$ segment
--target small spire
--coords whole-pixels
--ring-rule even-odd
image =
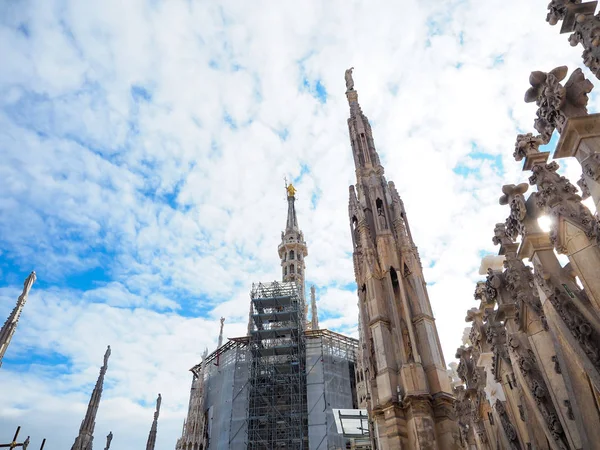
[[[159,416],[162,399],[160,392],[156,402],[156,408],[153,421],[149,435],[148,439],[147,444],[146,450],[154,450],[155,448],[157,433],[157,424]]]
[[[7,349],[16,330],[17,325],[30,291],[36,279],[35,271],[32,271],[25,281],[23,290],[21,295],[19,296],[15,307],[0,330],[0,368],[2,365],[2,360]]]
[[[248,327],[247,334],[249,337],[253,328],[253,317],[252,317],[254,313],[253,308],[253,304],[251,300],[250,304],[249,313]]]
[[[222,346],[223,340],[223,330],[225,319],[226,318],[222,317],[220,319],[220,333],[219,333],[217,349],[218,349]]]
[[[315,286],[313,284],[311,287],[311,329],[313,330],[317,330],[319,329],[318,318],[317,306],[316,301]]]
[[[79,434],[75,440],[71,450],[92,450],[93,434],[95,426],[95,421],[101,398],[103,387],[104,378],[108,365],[108,360],[111,354],[111,349],[109,344],[105,353],[103,366],[100,369],[100,373],[90,399],[85,417],[81,424]]]
[[[111,443],[113,438],[113,434],[111,430],[107,436],[107,438],[105,450],[109,450],[110,448]]]

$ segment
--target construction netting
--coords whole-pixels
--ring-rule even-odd
[[[248,349],[245,343],[229,341],[212,355],[204,372],[205,382],[205,399],[204,406],[207,411],[208,427],[208,449],[227,449],[240,450],[246,448],[247,430],[246,414],[248,401],[248,392],[247,388],[248,376]]]
[[[355,362],[357,347],[357,340],[324,330],[306,332],[306,354],[308,425],[309,449],[315,450],[346,449],[346,439],[337,431],[333,409],[352,409],[357,407],[355,384]]]

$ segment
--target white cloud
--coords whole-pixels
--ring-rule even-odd
[[[6,61],[0,74],[0,172],[3,188],[0,194],[0,272],[2,279],[0,317],[11,310],[24,274],[34,267],[39,276],[1,373],[0,397],[10,399],[0,407],[0,436],[9,435],[18,423],[33,436],[49,438],[47,449],[68,447],[74,439],[107,343],[113,348],[104,399],[99,412],[96,436],[97,447],[111,428],[115,435],[114,450],[144,445],[157,392],[163,393],[158,448],[174,447],[187,406],[190,367],[197,362],[205,346],[215,347],[220,315],[227,317],[226,336],[245,334],[250,283],[281,278],[276,248],[286,219],[282,176],[297,179],[299,221],[308,243],[307,276],[319,289],[321,325],[356,334],[356,294],[344,289],[354,278],[347,213],[348,187],[355,179],[347,132],[343,71],[353,65],[361,106],[372,122],[377,148],[406,205],[411,229],[420,251],[447,363],[461,340],[465,311],[474,305],[472,296],[482,253],[497,252],[491,242],[494,223],[504,221],[508,211],[497,204],[501,184],[525,181],[528,176],[511,157],[516,133],[532,130],[535,107],[522,101],[530,71],[581,65],[579,52],[544,21],[547,0],[525,3],[514,0],[403,2],[232,2],[134,2],[9,4],[0,7],[0,52]],[[328,92],[325,104],[313,96],[317,80]],[[576,163],[561,163],[573,181],[579,177]]]

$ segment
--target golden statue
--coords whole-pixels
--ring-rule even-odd
[[[286,186],[288,197],[294,197],[296,192],[296,190],[292,184],[291,183]]]

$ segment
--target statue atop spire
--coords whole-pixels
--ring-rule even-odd
[[[347,91],[351,91],[354,90],[354,81],[352,76],[352,72],[354,68],[353,66],[345,71],[345,80]]]
[[[112,430],[107,436],[107,440],[105,450],[109,450],[113,437]]]
[[[220,331],[218,339],[217,349],[218,349],[222,346],[223,342],[223,330],[225,319],[226,318],[222,317],[220,319]]]
[[[111,348],[108,346],[104,356],[104,364],[100,369],[100,373],[89,402],[87,411],[84,419],[81,424],[79,434],[76,438],[71,450],[92,450],[93,438],[93,434],[95,426],[95,421],[100,401],[103,388],[104,377],[108,366],[108,360],[111,354]]]
[[[25,281],[22,293],[18,298],[17,303],[10,315],[0,330],[0,368],[1,366],[3,357],[11,341],[12,337],[15,332],[21,314],[33,284],[36,280],[36,275],[34,271],[32,271]]]
[[[298,224],[297,217],[295,209],[295,195],[297,191],[292,183],[288,184],[286,182],[286,188],[288,204],[288,210],[286,226],[286,233],[292,230],[298,230]]]
[[[159,392],[156,404],[156,408],[153,421],[149,435],[148,439],[147,444],[146,450],[154,450],[155,448],[157,433],[157,424],[160,411],[160,408],[162,400],[161,394]]]

